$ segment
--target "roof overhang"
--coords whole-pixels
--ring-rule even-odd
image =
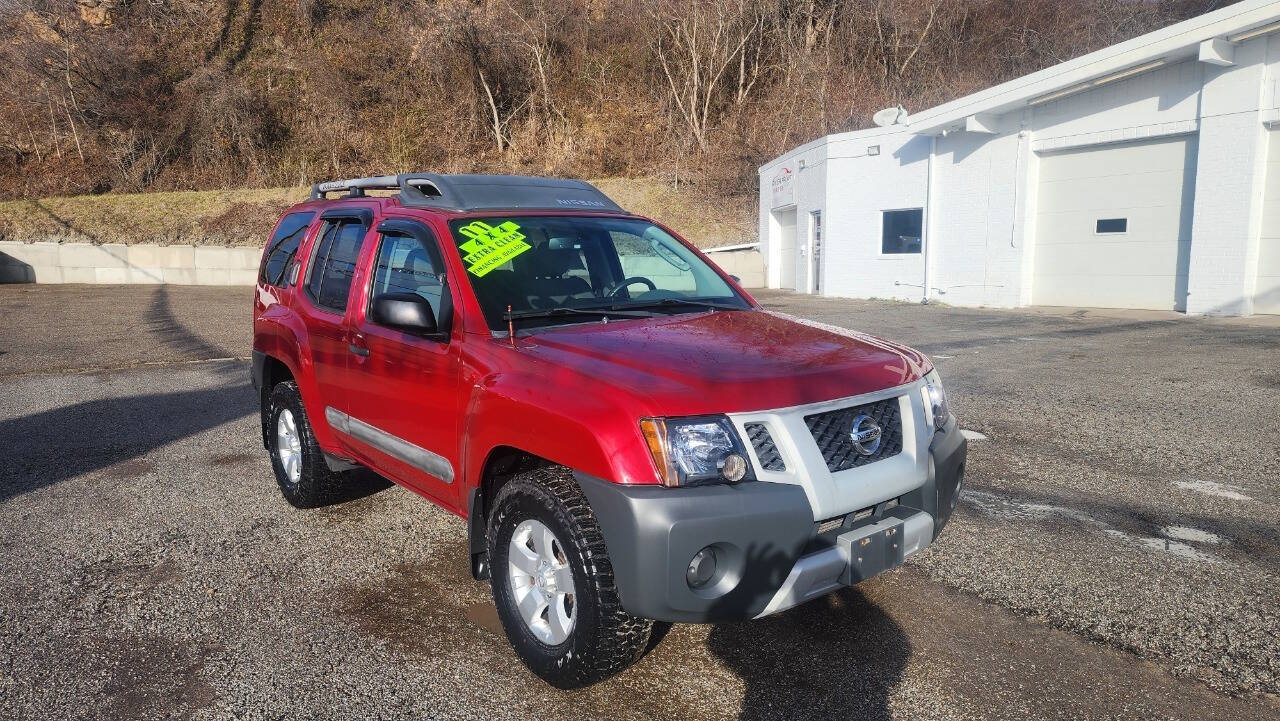
[[[1199,58],[1212,64],[1230,65],[1233,44],[1280,29],[1280,0],[1245,0],[1236,4],[1170,26],[911,115],[908,120],[909,131],[918,135],[936,135],[954,131],[989,132],[993,117],[1031,105],[1038,105],[1187,59]]]

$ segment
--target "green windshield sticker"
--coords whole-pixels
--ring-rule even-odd
[[[495,227],[481,221],[475,221],[459,228],[458,232],[469,239],[458,247],[465,255],[462,259],[469,272],[478,277],[483,276],[531,248],[525,241],[525,235],[520,232],[520,226],[511,221],[505,221]]]

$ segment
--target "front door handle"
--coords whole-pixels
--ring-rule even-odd
[[[364,345],[364,336],[360,334],[355,334],[351,339],[348,345],[349,351],[354,354],[361,357],[368,357],[371,351]]]

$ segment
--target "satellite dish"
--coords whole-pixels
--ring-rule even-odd
[[[894,107],[883,109],[874,114],[872,119],[874,124],[881,127],[886,127],[899,124],[906,124],[907,112],[903,106],[899,105]]]

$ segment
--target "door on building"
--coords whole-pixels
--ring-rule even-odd
[[[779,288],[795,290],[797,287],[797,240],[796,236],[797,214],[795,207],[789,209],[779,210],[773,212],[778,231],[778,242],[780,250],[780,275]]]
[[[1043,154],[1040,161],[1032,299],[1034,304],[1170,310],[1185,310],[1190,250],[1196,155],[1196,136],[1179,136],[1146,141],[1115,144]]]
[[[1255,313],[1280,314],[1280,130],[1270,134],[1263,209],[1263,215],[1253,309]]]
[[[821,295],[822,289],[822,222],[821,211],[810,211],[809,246],[812,250],[812,266],[811,279],[812,293]]]

